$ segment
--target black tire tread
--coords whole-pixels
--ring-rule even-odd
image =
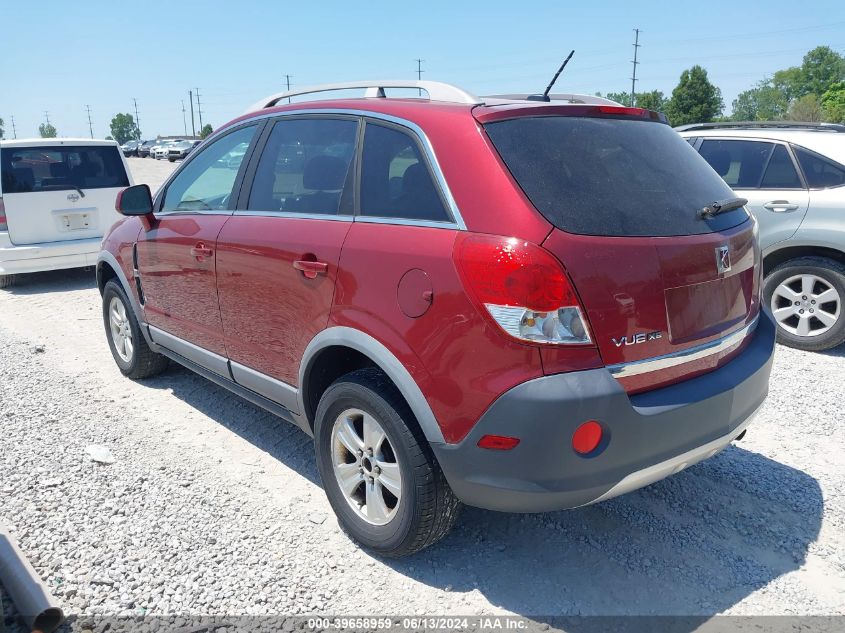
[[[16,275],[0,275],[0,288],[7,288],[15,285],[16,281]]]

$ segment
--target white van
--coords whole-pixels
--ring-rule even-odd
[[[133,184],[120,148],[115,141],[62,138],[60,139],[0,140],[0,288],[12,285],[16,274],[96,265],[102,237],[109,227],[120,217],[115,210],[116,195],[122,189]]]

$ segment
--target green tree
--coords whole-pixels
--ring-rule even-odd
[[[618,103],[625,105],[630,105],[630,93],[624,92],[609,92],[603,97],[605,98]],[[601,96],[600,92],[597,96]]]
[[[800,67],[793,67],[775,73],[773,80],[774,85],[784,91],[789,101],[796,99],[808,94],[822,95],[834,84],[845,80],[845,58],[841,55],[827,46],[819,46],[806,53]]]
[[[771,80],[763,80],[755,87],[739,94],[732,104],[732,114],[731,119],[737,121],[766,121],[782,119],[785,115],[789,104],[785,92],[775,86]]]
[[[57,132],[56,127],[49,123],[43,123],[39,125],[39,133],[42,138],[54,138],[57,136]]]
[[[2,118],[0,118],[0,139],[4,138],[4,132],[3,125],[4,127],[4,122]]]
[[[213,131],[213,127],[209,124],[205,124],[200,131],[200,138],[203,139],[207,138]]]
[[[786,118],[791,121],[814,122],[818,122],[822,121],[823,113],[821,102],[815,94],[807,94],[792,102],[787,113]]]
[[[667,101],[662,91],[653,90],[649,92],[635,93],[635,99],[634,106],[660,112],[665,109]]]
[[[679,83],[673,91],[672,95],[665,107],[665,111],[670,121],[673,126],[695,123],[712,121],[722,113],[724,106],[720,89],[709,81],[706,70],[700,66],[696,65],[681,74]]]
[[[127,113],[118,113],[113,118],[110,124],[111,136],[121,145],[132,139],[140,139],[141,133],[132,115]]]
[[[829,122],[840,123],[845,123],[845,80],[831,85],[827,91],[821,96],[821,103],[823,111],[824,119]]]

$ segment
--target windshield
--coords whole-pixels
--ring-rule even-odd
[[[711,202],[737,197],[695,150],[667,125],[634,119],[549,116],[519,118],[490,123],[485,126],[488,135],[510,171],[535,207],[556,227],[575,234],[614,236],[659,236],[701,234],[726,229],[744,222],[749,214],[741,208],[703,220],[696,213]]]
[[[2,175],[2,192],[15,193],[64,190],[126,187],[130,184],[117,146],[45,146],[41,147],[1,148],[0,153],[0,171]]]

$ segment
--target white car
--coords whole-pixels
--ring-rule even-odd
[[[120,148],[115,141],[63,138],[63,139],[0,140],[0,288],[10,286],[18,274],[42,271],[83,267],[96,264],[103,234],[120,217],[114,209],[117,192],[133,183]]]
[[[167,159],[168,157],[169,150],[174,147],[177,143],[183,142],[180,140],[168,140],[162,142],[154,147],[151,154],[156,160],[163,159]]]

